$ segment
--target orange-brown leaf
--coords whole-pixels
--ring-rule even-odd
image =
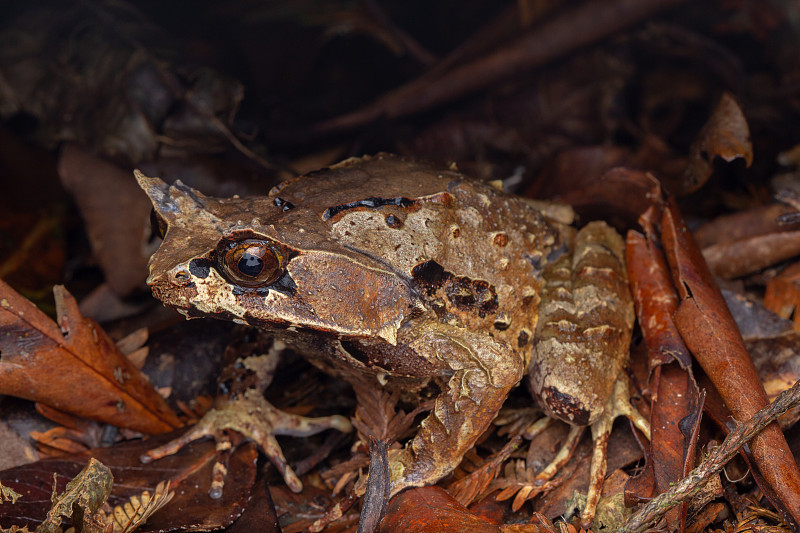
[[[549,524],[544,524],[540,516],[534,516],[536,521],[528,524],[506,525],[495,525],[475,514],[460,504],[442,488],[436,486],[409,489],[392,498],[389,504],[389,508],[381,526],[381,533],[404,531],[408,533],[498,533],[502,532],[549,533],[553,531]]]
[[[451,484],[448,488],[449,492],[463,505],[468,505],[478,498],[487,488],[492,480],[496,477],[499,472],[502,465],[520,445],[522,441],[522,437],[518,435],[513,438],[497,453],[490,458],[477,470]]]
[[[800,263],[795,263],[789,267],[779,275],[767,282],[764,298],[764,306],[783,318],[789,318],[793,316],[795,331],[800,331],[800,312],[796,311],[800,303]]]
[[[54,288],[59,324],[53,322],[30,302],[0,280],[0,351],[2,358],[0,365],[0,392],[42,403],[72,414],[152,434],[165,432],[180,426],[180,421],[157,393],[144,375],[119,351],[114,343],[95,322],[80,315],[75,299],[61,285]]]
[[[663,242],[672,273],[682,299],[675,317],[680,334],[733,413],[736,420],[747,420],[768,403],[766,393],[734,320],[692,236],[683,221],[675,202],[671,198],[662,221]],[[767,484],[779,501],[774,503],[792,520],[800,525],[800,472],[777,422],[773,423],[751,441],[751,450]]]

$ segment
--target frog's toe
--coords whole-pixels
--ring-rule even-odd
[[[293,470],[288,464],[280,446],[274,436],[268,435],[258,444],[282,476],[286,484],[293,492],[298,493],[302,491],[303,486],[301,481]]]
[[[215,428],[205,416],[202,420],[179,437],[160,446],[151,449],[140,456],[140,462],[147,464],[151,462],[168,456],[173,455],[192,442],[208,437],[215,437]]]
[[[603,486],[607,467],[607,447],[614,420],[619,416],[625,416],[650,439],[650,423],[630,404],[628,379],[623,372],[617,379],[602,416],[591,426],[593,443],[593,449],[586,505],[581,515],[581,523],[583,527],[588,529],[593,521]]]
[[[535,476],[535,483],[543,485],[553,478],[558,471],[564,466],[572,455],[582,435],[585,428],[581,426],[570,426],[570,431],[566,441],[562,446],[552,461],[542,470]]]

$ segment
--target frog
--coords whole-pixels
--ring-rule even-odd
[[[568,206],[525,198],[504,192],[501,182],[486,182],[463,175],[455,165],[441,166],[383,153],[355,158],[281,182],[263,196],[220,198],[208,196],[178,181],[171,185],[136,171],[137,181],[150,198],[165,237],[150,261],[148,283],[157,299],[187,316],[220,318],[266,330],[329,375],[348,381],[362,380],[391,391],[438,390],[432,408],[408,443],[389,453],[389,494],[395,495],[406,488],[434,484],[451,473],[496,417],[510,391],[524,381],[544,412],[575,427],[558,458],[540,476],[551,477],[585,427],[592,427],[595,443],[589,501],[581,520],[591,523],[605,468],[605,443],[613,418],[624,413],[646,432],[648,423],[630,405],[626,367],[634,315],[625,266],[623,240],[615,230],[600,220],[576,228],[574,212]],[[255,399],[270,416],[263,430],[251,433],[294,491],[303,488],[274,440],[275,433],[309,434],[331,428],[349,432],[349,423],[339,415],[313,419],[277,414],[272,406]],[[151,460],[172,452],[190,439],[209,434],[209,424],[190,437],[150,453]]]

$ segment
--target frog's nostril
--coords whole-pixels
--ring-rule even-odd
[[[184,286],[191,281],[191,276],[188,268],[184,267],[182,268],[176,269],[171,272],[171,280],[173,284],[180,286]]]

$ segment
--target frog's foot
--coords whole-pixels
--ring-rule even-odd
[[[614,420],[619,416],[627,416],[639,430],[649,439],[650,435],[650,428],[649,423],[631,404],[629,398],[629,390],[627,377],[623,372],[615,383],[602,415],[591,425],[593,445],[589,484],[586,505],[581,515],[581,524],[583,528],[588,529],[593,521],[605,477],[607,464],[607,446]],[[585,426],[571,426],[567,439],[553,460],[541,471],[535,476],[535,483],[543,487],[538,493],[544,492],[550,481],[569,459],[574,451],[584,431]]]
[[[180,437],[164,445],[150,450],[139,459],[145,463],[173,454],[192,441],[207,437],[214,437],[217,445],[218,459],[213,470],[209,496],[216,499],[222,496],[227,469],[227,461],[238,443],[245,439],[254,441],[276,467],[291,490],[299,493],[302,489],[302,483],[287,462],[274,435],[309,436],[327,429],[336,429],[343,432],[350,432],[352,427],[348,419],[340,415],[312,418],[282,412],[269,403],[259,389],[250,389],[234,398],[221,400],[190,430]]]
[[[615,382],[613,391],[609,398],[602,416],[591,426],[593,443],[593,449],[590,472],[590,479],[587,494],[586,506],[581,514],[581,521],[582,527],[588,529],[593,521],[603,485],[607,467],[607,446],[613,423],[618,416],[625,416],[650,440],[650,423],[631,405],[627,377],[623,373]]]

